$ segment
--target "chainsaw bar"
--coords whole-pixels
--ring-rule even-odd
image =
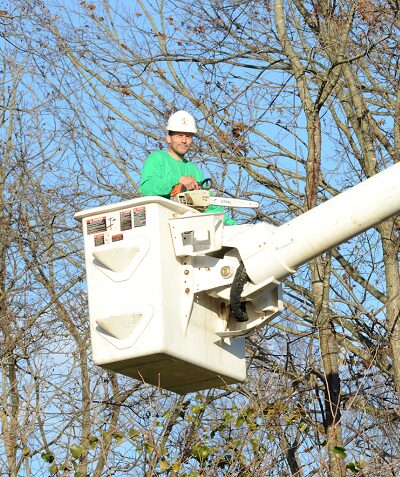
[[[170,198],[173,200],[188,206],[195,208],[205,209],[210,205],[217,205],[227,207],[250,208],[258,208],[259,203],[255,201],[241,199],[222,197],[211,196],[209,190],[194,190],[180,193]]]

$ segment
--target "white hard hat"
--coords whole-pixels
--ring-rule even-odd
[[[182,110],[180,110],[171,115],[168,122],[166,129],[169,131],[178,132],[186,132],[190,133],[197,134],[197,130],[195,121],[194,117],[187,112]]]

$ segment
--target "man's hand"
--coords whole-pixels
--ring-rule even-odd
[[[198,183],[193,176],[181,176],[179,182],[181,184],[185,186],[187,190],[195,190],[200,189],[200,187]]]

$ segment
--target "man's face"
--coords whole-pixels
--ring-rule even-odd
[[[186,154],[192,144],[193,140],[193,134],[185,132],[170,132],[167,136],[167,142],[169,146],[169,151],[172,155],[176,157],[177,156],[180,160]]]

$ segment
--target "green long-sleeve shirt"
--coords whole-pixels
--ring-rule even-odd
[[[143,196],[160,196],[169,199],[172,188],[178,184],[181,176],[193,176],[197,182],[203,181],[203,175],[200,169],[192,163],[184,159],[181,161],[176,160],[166,151],[157,151],[150,154],[144,163],[141,175],[140,190]],[[204,211],[207,213],[215,213],[224,211],[222,207],[211,205]],[[224,216],[224,223],[228,225],[235,225],[236,221],[228,217]]]

